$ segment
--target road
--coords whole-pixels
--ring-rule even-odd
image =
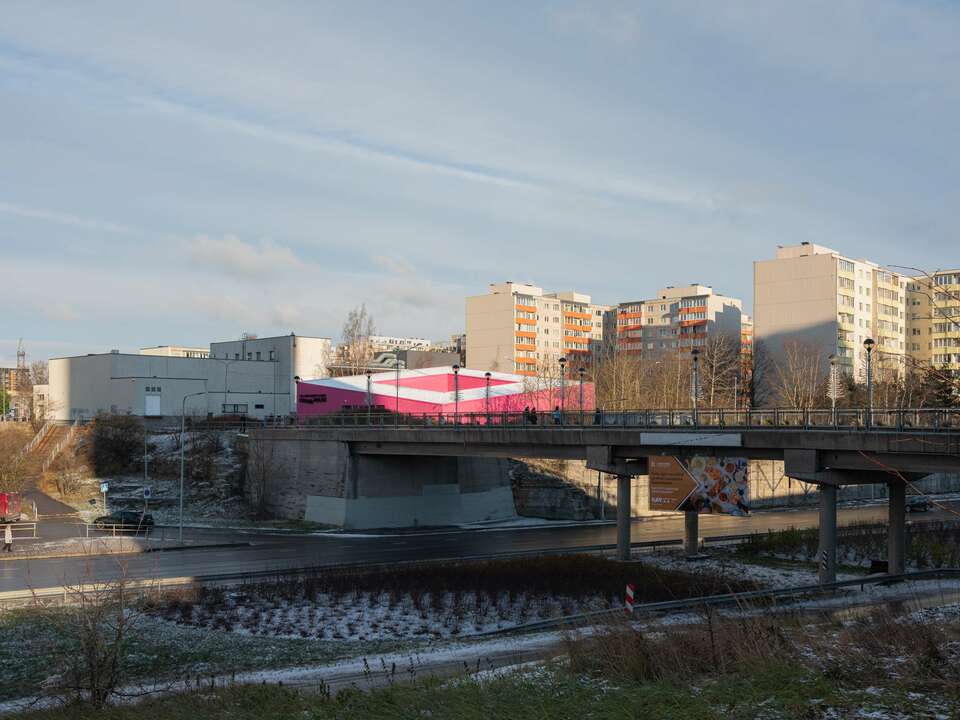
[[[249,546],[200,549],[133,555],[0,561],[0,592],[45,588],[117,577],[124,573],[131,578],[174,578],[213,574],[277,570],[300,567],[362,563],[389,563],[416,560],[444,559],[512,552],[575,548],[616,543],[616,528],[608,523],[577,526],[456,530],[427,533],[286,535],[231,532],[228,536],[224,530],[190,530],[195,541],[222,542],[226,540],[249,542]],[[757,512],[746,518],[727,516],[701,516],[701,536],[722,536],[793,527],[816,527],[818,520],[816,509]],[[635,520],[632,527],[632,542],[682,538],[684,517],[680,515]],[[840,525],[887,520],[885,504],[841,507],[838,519]],[[956,518],[944,511],[933,511],[923,515],[924,520]],[[949,502],[956,509],[960,509],[960,501]]]

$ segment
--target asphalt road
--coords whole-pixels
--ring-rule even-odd
[[[353,563],[388,563],[414,560],[445,559],[488,554],[581,547],[616,543],[615,527],[609,523],[556,527],[453,530],[428,533],[281,535],[193,529],[189,532],[194,541],[223,542],[228,540],[250,542],[249,546],[200,549],[132,555],[0,561],[0,592],[56,587],[125,575],[131,578],[171,578],[223,573],[287,569],[297,567]],[[775,529],[817,526],[817,511],[813,509],[758,512],[744,519],[730,516],[701,516],[701,536],[733,535]],[[682,515],[651,519],[635,520],[632,527],[632,542],[682,538]],[[838,520],[841,525],[887,520],[885,504],[841,507]],[[937,509],[922,516],[925,520],[956,518]],[[952,501],[953,508],[960,508],[960,502]]]

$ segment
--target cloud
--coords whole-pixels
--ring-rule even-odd
[[[373,256],[371,259],[374,265],[390,275],[405,276],[411,276],[415,274],[415,268],[407,260],[391,255],[379,254]]]
[[[248,277],[259,277],[276,274],[280,272],[302,268],[306,264],[289,248],[266,239],[258,244],[246,242],[234,235],[227,235],[218,238],[205,235],[199,235],[185,242],[185,247],[192,261],[209,269],[230,275]]]
[[[0,213],[67,226],[121,234],[137,232],[134,228],[122,224],[96,219],[86,218],[53,210],[27,207],[20,205],[0,201]]]
[[[585,3],[580,2],[564,7],[551,7],[548,13],[549,24],[558,31],[565,33],[594,35],[605,41],[611,41],[619,45],[627,45],[639,39],[644,29],[641,9],[634,3],[613,2],[601,3]]]

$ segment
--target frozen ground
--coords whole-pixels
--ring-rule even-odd
[[[501,592],[495,598],[483,593],[463,592],[434,597],[430,594],[393,596],[386,593],[357,592],[338,595],[322,593],[315,598],[296,601],[247,597],[240,591],[228,593],[222,605],[214,608],[190,604],[172,605],[164,611],[163,618],[185,625],[223,629],[250,635],[327,640],[395,640],[425,638],[456,638],[508,629],[528,622],[617,606],[614,600],[597,594],[587,594],[578,598]]]

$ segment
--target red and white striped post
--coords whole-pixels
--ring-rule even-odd
[[[634,602],[635,585],[631,583],[626,585],[625,602],[625,611],[628,615],[632,615],[633,612]]]

